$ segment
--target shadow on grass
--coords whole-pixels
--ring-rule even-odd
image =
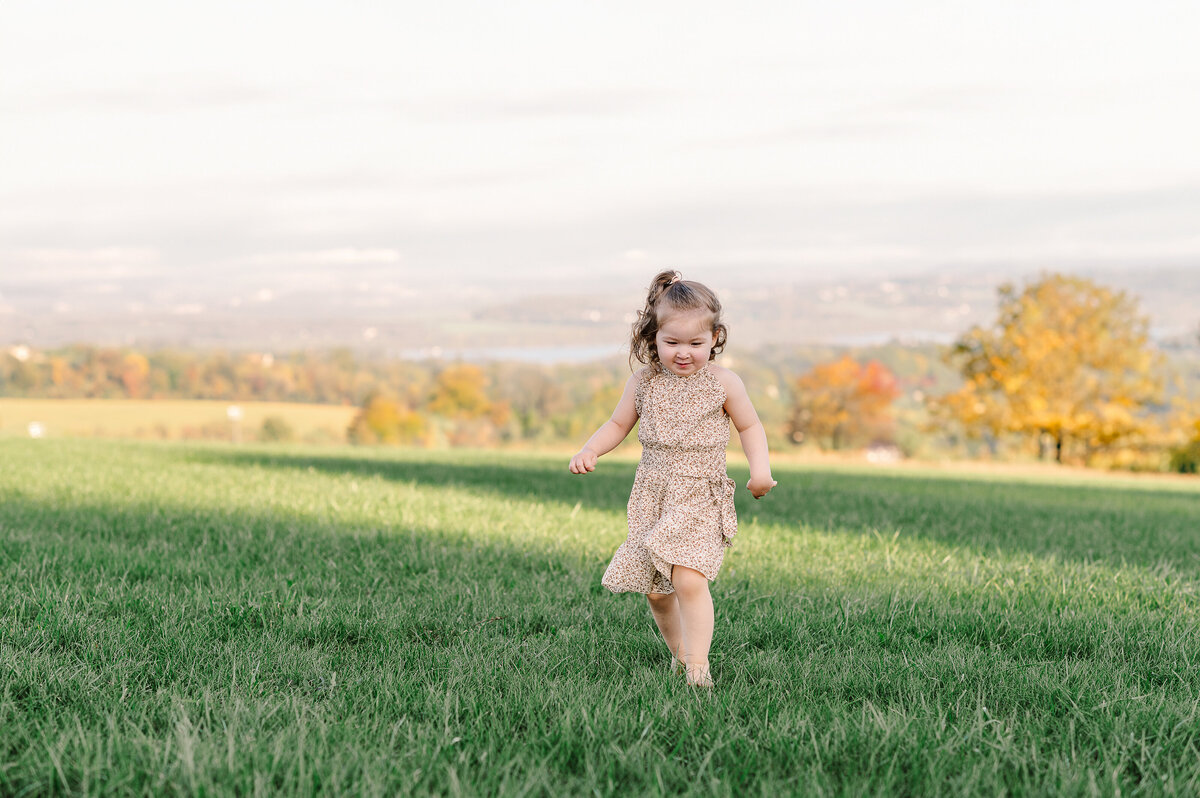
[[[0,607],[0,619],[10,613],[31,630],[35,620],[47,626],[48,649],[94,659],[87,625],[113,619],[152,648],[177,648],[167,627],[174,623],[186,627],[191,647],[255,640],[266,646],[276,640],[343,653],[359,648],[402,654],[413,643],[429,652],[456,646],[480,633],[521,643],[527,636],[554,640],[562,628],[593,623],[594,613],[608,617],[595,623],[602,629],[644,607],[622,602],[596,603],[598,597],[612,595],[599,584],[604,563],[588,563],[547,550],[536,542],[496,541],[482,543],[463,529],[416,525],[378,530],[351,523],[269,512],[130,500],[60,502],[34,499],[0,488],[0,599],[9,594],[8,607]],[[636,652],[643,638],[612,633],[602,647],[616,644],[634,663],[643,655],[650,664],[650,648]],[[172,617],[165,617],[155,595],[170,596]],[[75,616],[75,620],[56,626],[50,619]],[[552,593],[554,601],[529,598]],[[59,585],[73,598],[65,603]]]
[[[5,677],[8,700],[52,730],[82,728],[105,743],[113,738],[105,719],[116,717],[122,736],[173,741],[181,735],[170,705],[177,696],[228,696],[253,708],[292,693],[328,703],[340,729],[403,717],[425,736],[491,733],[493,717],[563,785],[580,770],[578,761],[553,757],[564,739],[608,759],[647,735],[642,716],[620,723],[584,744],[578,727],[541,725],[557,712],[606,707],[620,720],[648,706],[661,715],[666,656],[642,601],[596,601],[601,560],[585,563],[519,538],[481,544],[466,530],[408,526],[379,535],[347,520],[151,497],[31,498],[8,486],[0,490],[0,583],[0,616],[17,619],[6,639],[22,656],[56,658],[83,675],[78,682],[33,666]],[[727,672],[751,688],[696,719],[706,739],[726,740],[730,727],[765,740],[759,749],[715,746],[694,756],[710,756],[715,772],[733,772],[747,762],[795,786],[794,727],[766,728],[760,710],[775,718],[769,699],[809,699],[821,729],[892,706],[904,725],[916,707],[933,706],[906,734],[919,742],[893,753],[902,768],[923,766],[936,734],[965,741],[947,752],[950,773],[997,764],[971,756],[974,736],[972,696],[1012,724],[1017,744],[999,766],[1021,768],[1026,742],[1041,754],[1076,750],[1076,720],[1084,738],[1112,750],[1139,735],[1155,738],[1156,766],[1185,772],[1193,755],[1186,715],[1196,674],[1180,667],[1191,640],[1171,630],[1166,642],[1081,617],[1041,611],[1001,618],[987,611],[988,592],[895,614],[879,603],[850,616],[852,593],[833,580],[805,606],[787,602],[768,614],[745,589],[725,600]],[[188,450],[155,463],[168,468],[174,459],[339,474],[362,474],[425,485],[454,485],[500,496],[621,510],[633,467],[623,462],[581,479],[567,475],[561,463],[510,461],[496,466],[434,458],[401,462],[366,458]],[[821,525],[836,518],[841,532],[866,535],[893,522],[932,500],[894,480],[821,473],[787,473],[779,493],[753,513],[767,520]],[[1154,703],[1132,722],[1105,725],[1111,713],[1113,669],[1137,666],[1127,694],[1132,713],[1149,692],[1184,696],[1179,710]],[[866,725],[860,739],[825,744],[840,779],[880,750],[880,728]],[[766,675],[738,665],[733,642],[767,654]],[[949,490],[937,500],[979,520],[979,503]],[[330,774],[332,745],[309,748],[310,766]],[[130,783],[161,781],[157,759],[128,773]],[[295,740],[258,727],[263,754]],[[919,794],[945,785],[917,780],[895,784],[893,791]],[[1051,670],[1029,674],[1031,664],[1070,662],[1072,681]],[[1053,496],[1022,486],[1015,496],[1054,507]],[[958,536],[975,544],[995,530],[968,525]],[[1080,658],[1096,663],[1094,681],[1080,687]],[[93,672],[134,688],[130,699],[92,676]],[[415,761],[432,771],[442,746]],[[334,671],[347,681],[339,693],[324,680]],[[252,666],[253,679],[230,665],[233,660]],[[352,748],[364,739],[350,735],[334,741]],[[576,579],[581,567],[594,577],[585,587]],[[32,763],[10,772],[27,779]]]
[[[145,651],[167,651],[173,656],[153,658],[144,682],[151,688],[187,679],[191,651],[237,642],[265,649],[281,642],[348,658],[390,656],[431,669],[482,639],[517,644],[536,638],[543,652],[560,649],[563,632],[587,632],[592,678],[609,680],[635,667],[660,668],[664,655],[644,602],[633,594],[614,597],[598,583],[605,564],[549,551],[538,541],[501,540],[482,544],[465,529],[412,526],[378,533],[350,523],[261,512],[124,500],[60,503],[0,490],[0,567],[10,600],[6,613],[28,631],[35,619],[48,626],[34,645],[100,665],[103,654],[93,648],[92,624],[115,621]],[[726,576],[718,584],[724,616],[740,628],[741,646],[802,656],[817,646],[876,647],[1004,646],[1015,659],[1107,659],[1117,643],[1135,658],[1175,656],[1154,642],[1105,627],[1100,638],[1094,612],[1069,615],[1036,611],[999,620],[987,616],[991,595],[983,588],[967,603],[926,602],[923,585],[892,586],[851,622],[846,607],[865,602],[860,592],[832,580],[809,589],[803,613],[786,589],[762,607],[744,577]],[[896,595],[909,609],[891,611]],[[560,673],[575,673],[572,660]]]
[[[1024,551],[1040,556],[1113,565],[1159,566],[1165,563],[1176,569],[1200,570],[1200,491],[1156,489],[1110,483],[1090,485],[993,480],[912,474],[777,469],[780,484],[765,500],[755,501],[744,488],[749,470],[733,462],[729,470],[738,485],[736,501],[740,524],[769,523],[842,533],[912,537],[981,550]],[[307,470],[336,475],[362,475],[426,486],[448,486],[520,500],[585,506],[623,514],[636,467],[631,461],[604,461],[596,471],[582,476],[568,473],[565,458],[508,457],[501,452],[452,454],[408,451],[394,456],[273,452],[205,449],[187,451],[185,461],[258,468]],[[484,455],[496,462],[479,462]]]

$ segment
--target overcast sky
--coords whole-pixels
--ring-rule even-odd
[[[550,271],[557,287],[595,279],[644,281],[655,268],[671,265],[701,279],[740,274],[906,273],[946,267],[1011,269],[1091,263],[1172,263],[1200,269],[1200,3],[1190,2],[756,2],[347,2],[10,2],[0,5],[0,281],[122,279],[149,272],[203,280],[245,270],[343,272],[412,280],[494,281]]]

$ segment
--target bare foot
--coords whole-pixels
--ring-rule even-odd
[[[685,669],[687,678],[687,682],[688,686],[711,688],[714,686],[709,667],[707,662],[702,663],[688,664]]]

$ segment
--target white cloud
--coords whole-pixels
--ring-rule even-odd
[[[403,262],[408,280],[453,272],[473,280],[545,272],[601,278],[658,264],[903,265],[949,258],[1191,257],[1196,200],[1182,191],[1157,197],[1147,187],[1200,185],[1199,51],[1190,40],[1200,16],[1197,3],[1155,2],[1132,25],[1128,4],[1117,2],[1023,4],[1020,13],[999,13],[985,4],[950,4],[933,14],[907,3],[818,4],[765,0],[750,14],[734,3],[639,2],[490,4],[293,4],[280,13],[246,16],[244,4],[225,0],[185,9],[139,0],[100,4],[71,0],[6,9],[6,25],[22,32],[0,51],[0,151],[15,153],[0,191],[0,236],[9,242],[63,244],[0,252],[5,283],[30,284],[95,278],[113,281],[154,273],[243,276],[263,270],[317,290],[372,270],[390,280]],[[114,242],[151,242],[155,248],[86,246]]]
[[[132,271],[135,267],[158,263],[160,254],[156,249],[145,248],[101,247],[83,249],[61,248],[28,248],[0,252],[0,258],[4,261],[36,266],[54,267],[59,266],[105,269],[110,273],[118,274],[123,267]]]
[[[32,261],[51,264],[56,263],[138,263],[155,262],[158,258],[158,253],[155,249],[145,248],[102,247],[87,249],[68,249],[38,248],[17,250],[15,255]]]
[[[233,258],[230,262],[234,264],[256,266],[317,265],[358,265],[399,263],[402,255],[397,250],[388,248],[338,248],[319,250],[261,253]]]
[[[159,273],[161,266],[161,254],[155,248],[99,247],[95,248],[32,248],[0,250],[0,275],[6,284],[14,286],[31,286],[63,284],[77,284],[88,281],[103,281],[106,285],[92,286],[92,292],[117,292],[121,288],[111,281],[129,281]]]

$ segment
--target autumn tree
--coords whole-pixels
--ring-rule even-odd
[[[131,398],[141,398],[145,395],[147,386],[147,379],[150,373],[150,367],[149,362],[145,356],[136,352],[131,352],[122,357],[120,379],[126,394]]]
[[[364,444],[416,445],[424,442],[428,431],[425,419],[396,400],[375,392],[366,398],[361,409],[355,416],[347,430],[347,438],[351,443]]]
[[[430,412],[445,419],[447,423],[444,428],[449,442],[456,446],[485,446],[495,443],[498,429],[507,424],[511,416],[509,405],[505,402],[494,402],[488,395],[489,380],[481,368],[472,364],[458,364],[442,370],[435,379],[432,394],[426,408]]]
[[[1084,457],[1125,444],[1148,433],[1147,406],[1160,398],[1163,383],[1158,371],[1162,358],[1148,346],[1148,319],[1138,312],[1137,301],[1122,292],[1102,287],[1086,279],[1055,274],[1042,277],[1019,291],[1010,284],[999,288],[999,315],[991,328],[974,327],[959,338],[947,353],[947,361],[959,370],[966,383],[956,392],[934,400],[932,408],[937,417],[956,420],[974,435],[1012,433],[1037,441],[1043,458],[1052,453],[1059,463],[1069,449],[1076,446]]]
[[[865,439],[889,437],[891,433],[891,404],[900,394],[897,380],[890,370],[874,359],[863,365],[847,355],[837,361],[817,365],[809,372],[796,380],[794,388],[795,400],[786,428],[787,435],[796,443],[803,443],[810,440],[836,450]]]
[[[487,394],[487,378],[481,368],[472,364],[459,364],[445,369],[437,375],[430,400],[427,407],[430,412],[450,418],[477,418],[485,415],[490,411],[492,403]]]

